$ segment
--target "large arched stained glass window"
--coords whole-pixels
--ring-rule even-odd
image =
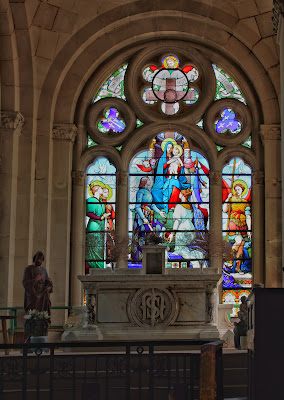
[[[97,158],[93,164],[88,167],[87,172],[86,197],[86,235],[85,260],[86,274],[88,274],[90,268],[106,268],[110,259],[110,247],[114,239],[115,221],[115,208],[116,182],[115,167],[105,158]]]
[[[153,238],[167,247],[168,260],[167,267],[192,267],[198,268],[208,266],[208,253],[205,245],[208,226],[209,208],[209,185],[208,176],[209,168],[207,160],[199,153],[190,149],[188,142],[179,132],[162,132],[152,140],[148,149],[140,152],[135,156],[130,165],[129,196],[130,203],[129,212],[129,233],[132,238],[129,267],[142,267],[143,246]]]
[[[241,158],[233,158],[223,169],[223,238],[231,247],[231,256],[223,263],[223,302],[226,303],[238,304],[241,296],[246,296],[250,293],[252,285],[252,261],[251,257],[252,251],[252,245],[251,234],[252,230],[251,205],[251,169]]]
[[[209,267],[209,256],[212,261],[210,265],[220,269],[219,261],[223,251],[223,302],[237,304],[240,296],[249,293],[252,284],[251,241],[251,202],[250,198],[251,170],[240,158],[234,158],[223,169],[223,212],[222,217],[223,241],[215,217],[211,221],[213,233],[209,234],[209,165],[206,159],[208,149],[213,155],[218,150],[217,158],[211,157],[211,171],[219,171],[218,159],[233,145],[239,147],[239,151],[250,151],[252,144],[252,122],[250,110],[239,81],[205,55],[193,49],[185,54],[183,46],[178,46],[171,51],[152,48],[151,52],[139,51],[135,59],[130,59],[105,79],[98,87],[86,116],[86,123],[88,134],[88,147],[101,146],[118,149],[122,161],[128,151],[128,143],[134,134],[138,136],[139,129],[145,134],[145,123],[151,125],[154,121],[157,134],[153,139],[147,134],[147,146],[140,147],[128,166],[122,166],[129,169],[129,194],[128,235],[132,238],[129,247],[128,267],[142,267],[143,246],[152,242],[153,237],[167,248],[167,266],[179,268]],[[92,267],[108,266],[108,230],[100,229],[104,234],[103,250],[104,258],[98,262],[87,248],[86,261]],[[195,142],[190,132],[190,126],[205,140],[209,137],[211,141],[205,147],[203,141]],[[245,211],[235,210],[240,187],[242,191],[240,203]],[[124,214],[126,205],[120,203],[115,212]],[[180,130],[189,132],[187,138],[174,129],[177,122]],[[125,225],[119,235],[125,235]],[[94,175],[93,180],[101,180]],[[233,254],[228,254],[228,248]]]

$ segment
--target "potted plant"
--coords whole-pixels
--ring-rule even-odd
[[[26,333],[30,335],[31,343],[47,343],[47,337],[48,327],[50,323],[50,316],[47,311],[40,311],[33,309],[28,312],[24,317],[26,320],[25,325],[25,329]],[[43,351],[47,349],[42,349]],[[35,351],[35,349],[32,350]]]

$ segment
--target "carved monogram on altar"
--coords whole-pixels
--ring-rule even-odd
[[[137,325],[145,327],[152,327],[168,325],[172,322],[176,315],[177,311],[177,305],[178,303],[172,293],[165,289],[155,288],[139,289],[130,300],[128,305],[129,315],[130,319]]]

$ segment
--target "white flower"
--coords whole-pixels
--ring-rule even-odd
[[[47,311],[43,311],[43,314],[45,319],[49,319],[50,317]]]
[[[29,313],[24,316],[25,319],[43,320],[43,319],[47,320],[51,318],[50,317],[47,311],[40,311],[33,309],[34,310],[30,310],[27,312]]]

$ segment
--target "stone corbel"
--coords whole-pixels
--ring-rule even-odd
[[[211,171],[209,173],[210,185],[214,185],[221,184],[222,176],[221,172]]]
[[[74,144],[77,134],[77,127],[73,124],[57,124],[59,125],[54,125],[53,130],[53,137],[52,135],[53,140],[70,141]]]
[[[252,172],[252,182],[253,186],[258,185],[262,185],[263,187],[264,183],[264,172],[259,170]]]
[[[128,172],[123,171],[119,171],[116,173],[117,181],[117,185],[127,185],[129,176]]]
[[[281,129],[280,125],[276,125],[260,125],[260,131],[262,139],[264,142],[270,140],[281,140]]]
[[[20,135],[21,133],[24,122],[24,118],[22,114],[20,112],[14,111],[1,111],[0,114],[0,129],[12,130],[15,134]]]
[[[72,171],[72,177],[73,183],[74,185],[83,186],[85,185],[85,173],[82,171]]]

